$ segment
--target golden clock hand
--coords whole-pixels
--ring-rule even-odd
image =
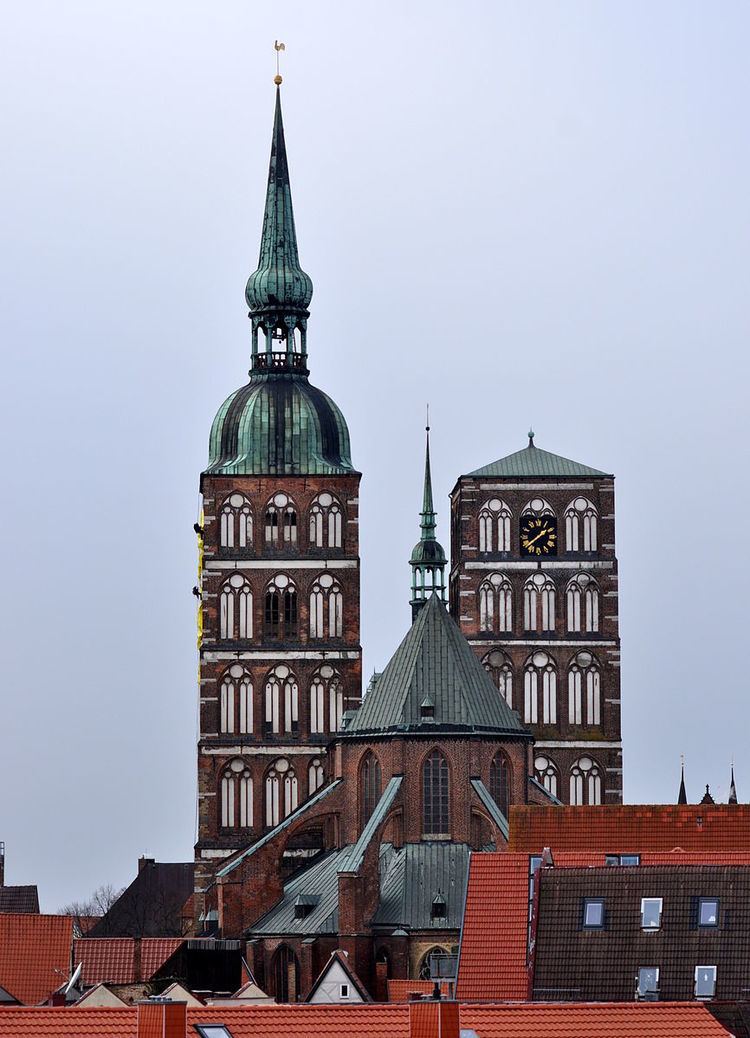
[[[545,526],[539,534],[537,534],[534,538],[529,541],[528,546],[530,546],[534,544],[536,540],[537,540],[546,533],[548,528]]]

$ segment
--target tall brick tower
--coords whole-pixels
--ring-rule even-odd
[[[313,283],[299,264],[280,100],[277,89],[270,167],[258,268],[248,279],[246,294],[252,328],[252,363],[249,382],[230,395],[218,412],[211,429],[208,466],[199,479],[204,513],[199,535],[201,551],[200,726],[198,749],[198,837],[196,847],[196,917],[200,926],[204,892],[221,860],[252,843],[302,803],[325,781],[327,744],[341,726],[343,714],[361,700],[361,659],[359,605],[358,491],[360,475],[352,466],[347,425],[335,402],[308,382],[307,323]],[[288,852],[299,861],[316,850],[318,837],[310,833]]]
[[[503,696],[535,735],[534,776],[564,803],[619,803],[622,799],[622,762],[620,720],[620,650],[618,612],[618,577],[615,547],[614,476],[537,448],[530,432],[528,447],[459,478],[452,492],[450,603],[452,613]]]

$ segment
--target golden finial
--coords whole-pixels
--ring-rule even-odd
[[[285,50],[285,44],[277,39],[274,43],[274,48],[276,52],[276,74],[274,78],[274,82],[278,87],[283,82],[282,77],[280,74],[280,52]]]

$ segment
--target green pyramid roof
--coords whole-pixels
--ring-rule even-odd
[[[439,597],[436,593],[423,606],[411,628],[381,675],[371,688],[361,708],[355,712],[343,734],[386,733],[453,729],[462,732],[468,730],[503,733],[518,736],[528,735],[518,717],[505,702]],[[434,706],[434,717],[424,719],[421,708],[424,701]]]
[[[533,444],[533,435],[530,434],[530,444],[523,449],[468,473],[469,476],[478,477],[569,477],[573,476],[596,477],[606,477],[610,474],[541,449]]]

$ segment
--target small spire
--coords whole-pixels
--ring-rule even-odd
[[[530,428],[528,434],[529,442],[528,446],[533,449],[534,445],[534,440],[535,434],[533,428]]]
[[[421,532],[420,539],[411,554],[410,565],[412,569],[411,602],[413,619],[430,596],[437,592],[445,602],[445,568],[447,563],[444,550],[435,537],[436,522],[431,479],[429,409],[427,419],[423,499],[420,523]]]
[[[731,769],[731,775],[730,788],[728,800],[728,804],[737,804],[738,802],[735,780],[733,762],[732,760]]]
[[[688,803],[686,793],[684,774],[684,755],[681,755],[681,776],[677,803],[681,805],[685,805]]]
[[[706,791],[700,803],[705,805],[710,804],[714,804],[715,802],[714,798],[710,793],[709,784],[706,784]]]

